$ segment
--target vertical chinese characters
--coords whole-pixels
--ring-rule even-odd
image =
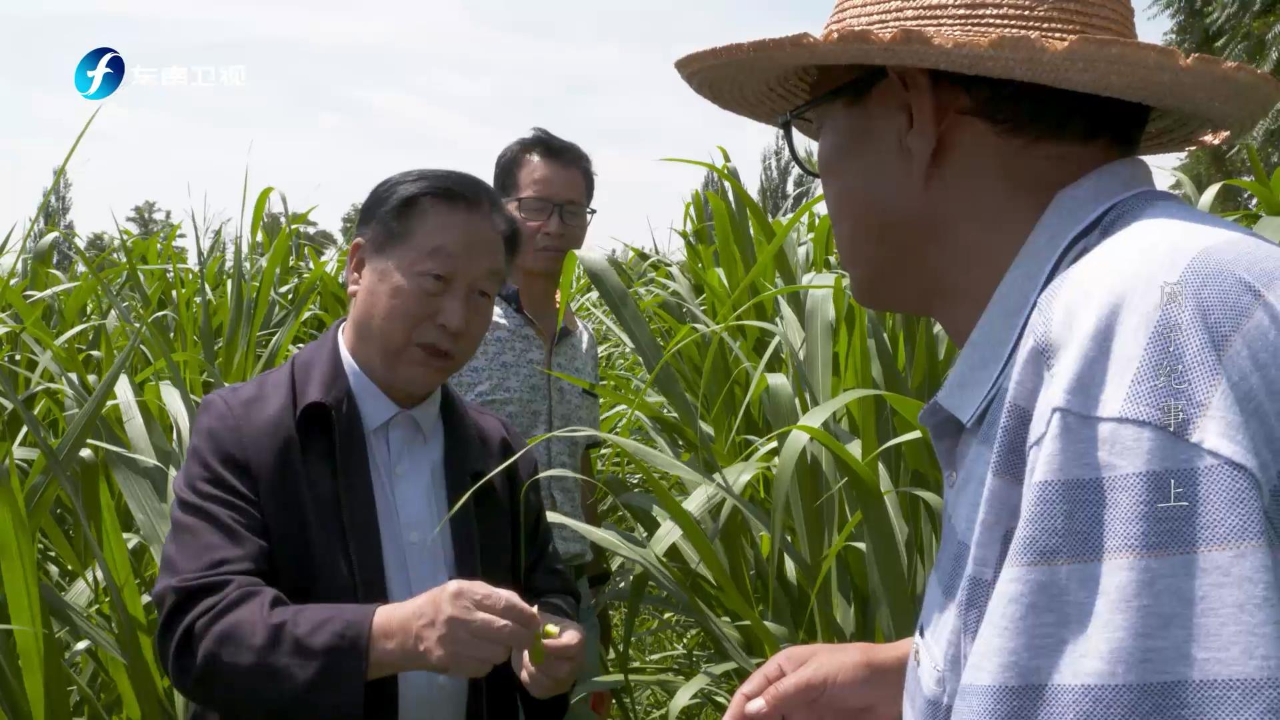
[[[1166,358],[1157,368],[1157,386],[1165,391],[1160,406],[1160,425],[1172,432],[1176,432],[1181,424],[1186,422],[1185,402],[1180,391],[1190,386],[1183,374],[1185,370],[1182,364]],[[1182,286],[1177,282],[1172,283],[1162,282],[1160,305],[1161,315],[1169,319],[1159,329],[1167,344],[1166,351],[1172,357],[1182,334],[1182,325],[1185,296]],[[1160,503],[1157,507],[1188,506],[1188,502],[1177,500],[1177,495],[1184,490],[1177,487],[1174,479],[1170,478],[1170,490],[1169,503]]]

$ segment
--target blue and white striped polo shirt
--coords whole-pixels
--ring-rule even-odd
[[[942,388],[920,415],[934,443],[947,482],[941,545],[927,590],[905,686],[905,718],[1023,720],[1042,718],[1280,718],[1280,247],[1154,189],[1146,164],[1131,158],[1107,165],[1066,188],[1051,203],[998,288]]]

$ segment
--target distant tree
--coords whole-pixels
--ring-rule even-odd
[[[756,198],[769,217],[789,215],[813,198],[817,189],[814,178],[802,172],[792,160],[783,132],[779,130],[775,135],[773,143],[761,151],[761,174]]]
[[[294,241],[302,245],[309,245],[321,253],[337,246],[340,241],[330,231],[320,228],[316,222],[310,218],[309,211],[302,213],[289,213],[289,221]],[[273,240],[278,237],[285,225],[285,217],[283,212],[268,211],[263,215],[262,230],[268,239]]]
[[[178,265],[185,265],[189,264],[189,259],[190,253],[189,249],[186,245],[175,243],[172,246],[172,253],[176,256]],[[167,258],[164,259],[167,263]]]
[[[91,258],[95,258],[108,252],[114,243],[113,239],[108,233],[101,231],[97,231],[89,234],[86,239],[84,245],[84,249],[87,256]]]
[[[1248,63],[1266,72],[1273,73],[1280,67],[1280,35],[1275,31],[1280,25],[1280,4],[1273,0],[1216,0],[1212,2],[1201,0],[1155,0],[1151,6],[1158,14],[1170,18],[1171,26],[1164,38],[1164,42],[1185,52],[1211,53],[1228,60]]]
[[[206,225],[199,242],[199,251],[206,260],[220,255],[224,255],[229,252],[228,227],[229,221],[222,219],[216,219],[213,223]]]
[[[354,239],[360,211],[362,207],[362,202],[352,203],[341,219],[340,234],[341,240],[347,245]]]
[[[125,224],[133,226],[136,236],[147,237],[166,234],[179,223],[173,222],[171,210],[160,208],[156,202],[151,200],[147,200],[133,207],[125,220]],[[179,238],[186,237],[184,233],[180,232],[175,236]]]
[[[711,214],[711,209],[710,204],[705,196],[711,194],[717,194],[723,199],[728,199],[728,192],[724,182],[719,175],[711,170],[707,170],[700,185],[699,189],[703,196],[703,205],[706,216],[710,222]]]
[[[714,221],[711,204],[708,198],[709,194],[715,194],[726,200],[729,196],[728,191],[722,179],[714,171],[707,169],[698,190],[704,218],[710,232],[714,233]]]
[[[53,267],[65,273],[69,270],[75,259],[70,240],[75,236],[75,226],[70,217],[72,206],[71,190],[73,186],[66,171],[58,178],[58,166],[52,169],[52,185],[41,189],[41,197],[50,196],[37,221],[41,237],[57,231],[59,237],[53,241],[51,263]]]
[[[315,248],[321,253],[326,252],[339,246],[340,242],[339,238],[329,231],[324,229],[317,229],[305,232],[303,236],[303,242]]]
[[[1280,0],[1155,0],[1152,7],[1157,13],[1170,19],[1172,24],[1163,41],[1185,53],[1206,53],[1251,65],[1280,78]],[[1203,188],[1219,180],[1237,177],[1253,177],[1246,154],[1234,144],[1196,149],[1190,152],[1178,169],[1189,177],[1197,187]],[[1280,105],[1249,136],[1231,139],[1256,144],[1263,165],[1268,168],[1280,167]],[[1237,210],[1245,195],[1241,193],[1219,202],[1218,209],[1230,209],[1228,205],[1235,203]]]

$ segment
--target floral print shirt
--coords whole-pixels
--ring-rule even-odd
[[[479,349],[467,365],[450,379],[449,384],[468,400],[503,417],[527,439],[570,427],[600,428],[599,395],[549,374],[547,369],[594,384],[599,381],[596,339],[590,329],[579,320],[573,329],[563,325],[557,333],[550,354],[535,322],[524,312],[517,287],[508,285],[494,302],[493,321]],[[551,469],[580,473],[582,452],[600,444],[596,438],[552,436],[533,446],[541,473]],[[544,475],[540,481],[545,508],[584,522],[581,481],[575,477]],[[554,543],[566,564],[584,564],[592,558],[591,544],[574,530],[553,523]]]

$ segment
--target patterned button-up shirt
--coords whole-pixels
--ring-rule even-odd
[[[935,445],[946,483],[941,545],[927,590],[907,676],[905,718],[1031,720],[1038,718],[1278,718],[1280,708],[1280,248],[1152,188],[1150,171],[1134,158],[1103,167],[1059,193],[1042,217],[984,312],[944,386],[921,414]]]
[[[517,288],[508,285],[495,302],[492,324],[477,352],[467,365],[448,382],[468,400],[505,418],[527,439],[570,427],[600,428],[599,395],[549,374],[546,369],[585,381],[593,387],[598,383],[598,358],[595,337],[587,325],[579,320],[574,328],[562,327],[556,335],[550,354],[534,321],[524,311]],[[552,436],[534,445],[540,470],[556,469],[579,473],[583,451],[599,443],[593,437]],[[575,477],[545,475],[540,480],[545,507],[582,522],[584,518],[582,503],[582,482]],[[553,523],[553,541],[567,564],[583,564],[592,558],[591,545],[577,532]]]

